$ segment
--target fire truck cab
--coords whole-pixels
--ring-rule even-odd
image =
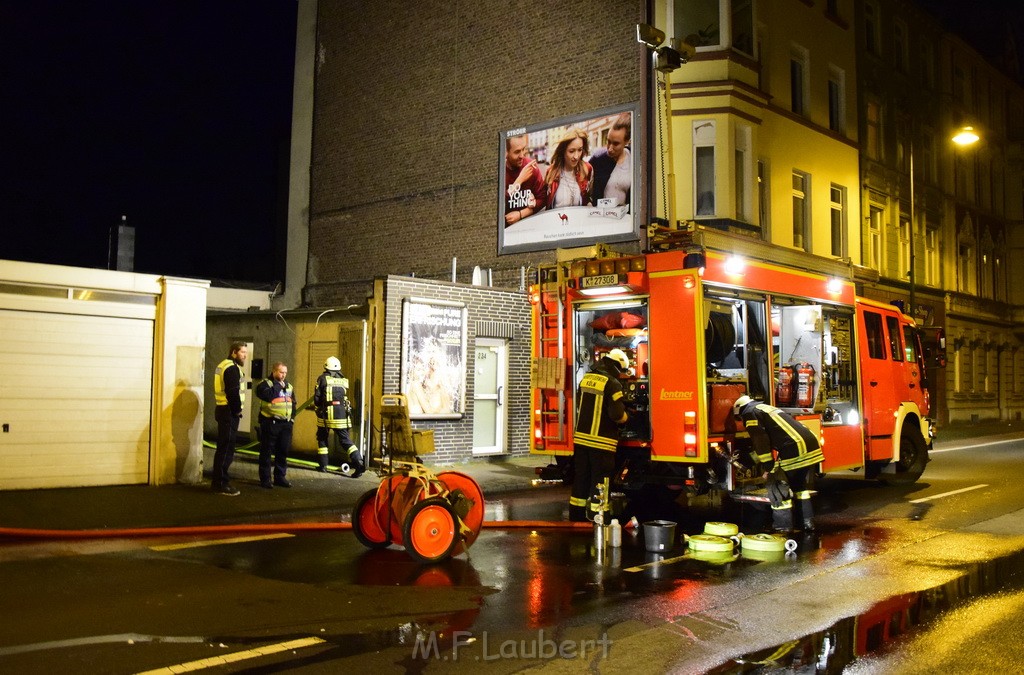
[[[915,482],[924,470],[933,435],[922,353],[914,322],[893,306],[855,297],[853,283],[765,261],[752,260],[693,246],[678,250],[574,260],[540,268],[530,296],[533,304],[533,403],[531,427],[531,452],[571,458],[575,392],[580,379],[606,351],[618,347],[627,353],[631,365],[622,377],[629,420],[622,427],[617,459],[619,480],[629,488],[651,483],[684,485],[693,495],[722,489],[735,498],[762,501],[761,478],[748,457],[749,439],[731,415],[733,401],[743,393],[788,411],[820,437],[825,458],[820,471],[855,470],[863,476],[897,482]]]

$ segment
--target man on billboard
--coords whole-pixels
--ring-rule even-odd
[[[590,161],[594,170],[593,189],[593,197],[596,204],[599,199],[616,199],[614,206],[629,205],[633,171],[629,145],[631,138],[631,119],[629,113],[623,113],[615,121],[607,136],[606,146],[595,151]]]
[[[511,226],[542,209],[547,199],[547,189],[542,172],[536,160],[530,158],[527,152],[528,138],[526,134],[506,137],[505,174],[505,227]]]

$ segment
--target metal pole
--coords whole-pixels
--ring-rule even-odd
[[[909,145],[909,178],[910,182],[909,231],[910,240],[909,245],[909,315],[916,320],[915,316],[916,310],[916,247],[915,243],[916,227],[914,181],[914,142],[912,136]]]
[[[664,96],[666,123],[665,139],[667,144],[667,185],[668,209],[667,216],[670,229],[676,229],[676,220],[674,158],[673,138],[672,129],[673,121],[671,87],[671,72],[664,72]]]

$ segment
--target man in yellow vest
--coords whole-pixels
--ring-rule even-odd
[[[577,390],[573,461],[574,465],[574,480],[570,496],[569,517],[571,521],[584,521],[593,518],[593,513],[589,512],[588,505],[597,485],[611,476],[615,468],[615,460],[619,437],[619,426],[627,421],[628,417],[623,400],[623,388],[619,380],[619,374],[629,369],[629,359],[623,350],[615,348],[611,350],[600,359],[582,379]]]
[[[278,362],[273,365],[271,377],[264,380],[257,386],[256,395],[261,400],[260,419],[260,443],[259,474],[261,487],[271,489],[276,485],[280,487],[289,488],[292,484],[286,479],[288,454],[291,446],[295,405],[293,387],[287,380],[288,367],[283,363]],[[271,482],[271,459],[273,458],[273,482]]]
[[[314,403],[317,419],[317,434],[319,471],[325,472],[328,465],[329,443],[329,434],[333,430],[346,462],[352,466],[353,472],[348,475],[357,479],[366,470],[359,450],[350,439],[348,432],[350,426],[349,417],[351,406],[347,398],[348,380],[342,375],[340,361],[333,356],[326,359],[324,366],[325,372],[319,376],[314,394]]]
[[[212,491],[229,496],[237,496],[240,492],[230,484],[229,471],[234,455],[235,445],[239,422],[242,416],[242,405],[245,399],[242,368],[248,355],[246,342],[233,342],[230,347],[229,356],[217,365],[214,373],[215,417],[218,427],[217,446],[214,456],[212,482]]]

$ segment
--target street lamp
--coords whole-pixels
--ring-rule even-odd
[[[916,253],[915,238],[916,230],[915,197],[914,140],[911,134],[909,145],[909,179],[910,185],[909,196],[910,200],[909,211],[910,225],[909,240],[909,287],[908,314],[914,319],[916,308]],[[971,126],[962,126],[950,140],[960,146],[967,146],[975,143],[981,138]],[[955,175],[954,171],[954,197],[956,192]],[[954,169],[956,161],[954,157]]]

